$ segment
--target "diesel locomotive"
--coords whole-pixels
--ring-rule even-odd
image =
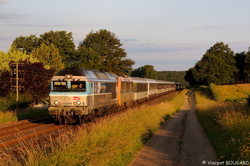
[[[54,75],[51,80],[51,90],[50,95],[49,113],[59,124],[74,123],[82,123],[90,120],[99,115],[103,115],[105,112],[118,110],[121,108],[128,107],[139,102],[142,102],[149,99],[171,91],[177,90],[181,88],[181,84],[177,82],[174,82],[133,77],[122,77],[112,73],[93,70],[89,70],[84,68],[68,68],[61,70]]]

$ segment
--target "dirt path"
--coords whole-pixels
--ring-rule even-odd
[[[210,144],[210,143],[197,119],[195,111],[194,95],[192,91],[186,95],[184,104],[181,109],[166,122],[145,145],[134,160],[128,166],[200,166],[208,165],[208,162],[216,162],[216,156],[214,150]]]

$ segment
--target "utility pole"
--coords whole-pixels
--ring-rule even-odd
[[[12,70],[12,76],[11,87],[14,88],[15,88],[16,94],[16,100],[17,108],[18,110],[19,98],[19,89],[21,89],[25,87],[21,86],[24,78],[23,77],[23,73],[19,73],[21,72],[25,72],[23,70],[23,65],[26,63],[22,61],[18,62],[20,61],[12,61],[11,63],[10,61],[10,66]],[[21,79],[21,83],[19,83],[19,80]],[[21,66],[21,70],[19,69]],[[19,78],[20,76],[21,78]]]
[[[18,107],[19,96],[19,92],[18,87],[19,89],[18,82],[18,61],[14,62],[16,63],[16,97],[17,109]]]

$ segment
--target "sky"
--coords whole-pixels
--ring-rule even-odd
[[[37,35],[37,37],[46,32],[64,30],[68,32],[72,32],[76,47],[92,31],[96,32],[103,28],[114,33],[121,42],[127,53],[127,57],[137,62],[132,68],[136,68],[146,65],[153,65],[157,71],[184,71],[194,66],[197,61],[201,59],[205,52],[217,42],[223,42],[228,45],[235,53],[247,51],[250,45],[250,0],[0,0],[0,51],[7,52],[15,38],[22,36]]]

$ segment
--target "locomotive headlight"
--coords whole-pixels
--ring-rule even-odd
[[[62,103],[60,102],[56,100],[57,101],[54,101],[55,106],[56,105],[60,105]]]
[[[77,103],[79,106],[81,103],[81,101],[78,100]]]

